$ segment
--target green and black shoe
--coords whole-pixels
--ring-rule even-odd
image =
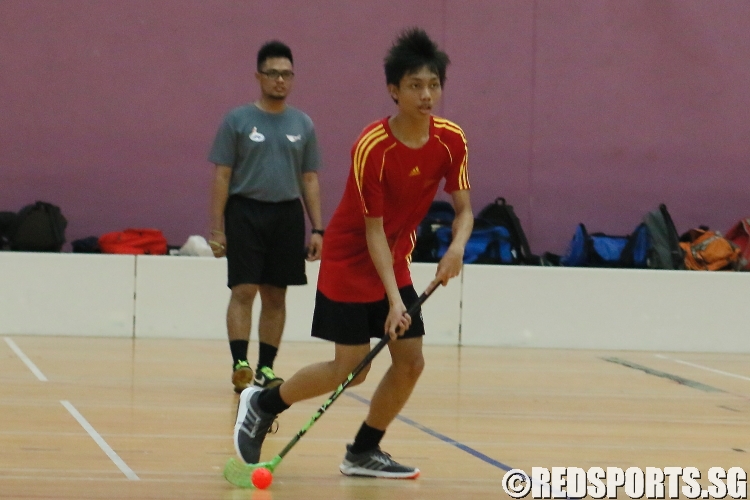
[[[274,372],[271,368],[266,366],[263,366],[258,368],[255,374],[253,385],[264,388],[270,388],[275,387],[282,384],[285,381],[281,378],[276,376]]]
[[[254,374],[247,361],[239,361],[233,366],[232,382],[234,386],[234,390],[236,393],[240,393],[245,389],[250,386],[253,380],[253,376]]]

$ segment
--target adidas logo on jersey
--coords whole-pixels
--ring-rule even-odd
[[[421,173],[418,166],[415,166],[411,171],[409,174],[410,177],[420,175]]]

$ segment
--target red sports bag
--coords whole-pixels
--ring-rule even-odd
[[[102,235],[99,239],[99,247],[103,253],[118,254],[132,254],[139,255],[143,254],[162,255],[167,254],[167,241],[160,230],[152,229],[127,229],[121,232],[113,232]]]

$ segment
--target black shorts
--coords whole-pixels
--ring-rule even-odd
[[[307,283],[305,271],[305,232],[304,211],[300,199],[276,203],[262,202],[233,194],[228,200],[225,209],[225,230],[227,241],[228,281],[229,288],[241,284],[265,284],[281,287],[292,285],[303,285]]]
[[[312,336],[344,345],[353,345],[370,344],[370,338],[381,338],[385,335],[384,326],[389,310],[389,304],[386,296],[380,301],[365,303],[354,303],[333,301],[317,290],[312,327]],[[409,329],[401,338],[413,338],[425,335],[421,307],[416,314],[412,316],[412,323]],[[409,285],[398,290],[407,308],[417,301],[418,295],[413,286]]]

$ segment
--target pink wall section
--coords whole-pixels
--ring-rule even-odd
[[[724,231],[739,217],[750,216],[750,121],[746,119],[750,102],[750,3],[743,0],[714,2],[700,0],[542,1],[527,0],[301,1],[178,0],[110,2],[94,0],[4,0],[0,8],[0,210],[15,210],[38,199],[58,203],[69,220],[68,240],[131,227],[156,227],[164,230],[171,244],[180,245],[190,234],[205,234],[212,167],[205,159],[219,121],[228,109],[256,98],[257,86],[252,78],[256,48],[270,38],[281,38],[293,47],[297,76],[291,103],[307,112],[316,123],[325,167],[321,173],[325,219],[334,211],[347,176],[350,145],[365,124],[394,111],[383,82],[382,59],[394,35],[405,26],[422,25],[446,50],[452,59],[440,114],[460,124],[468,134],[474,209],[504,195],[516,208],[535,252],[563,252],[577,222],[585,222],[591,231],[628,233],[645,213],[665,201],[681,231],[702,223]]]

